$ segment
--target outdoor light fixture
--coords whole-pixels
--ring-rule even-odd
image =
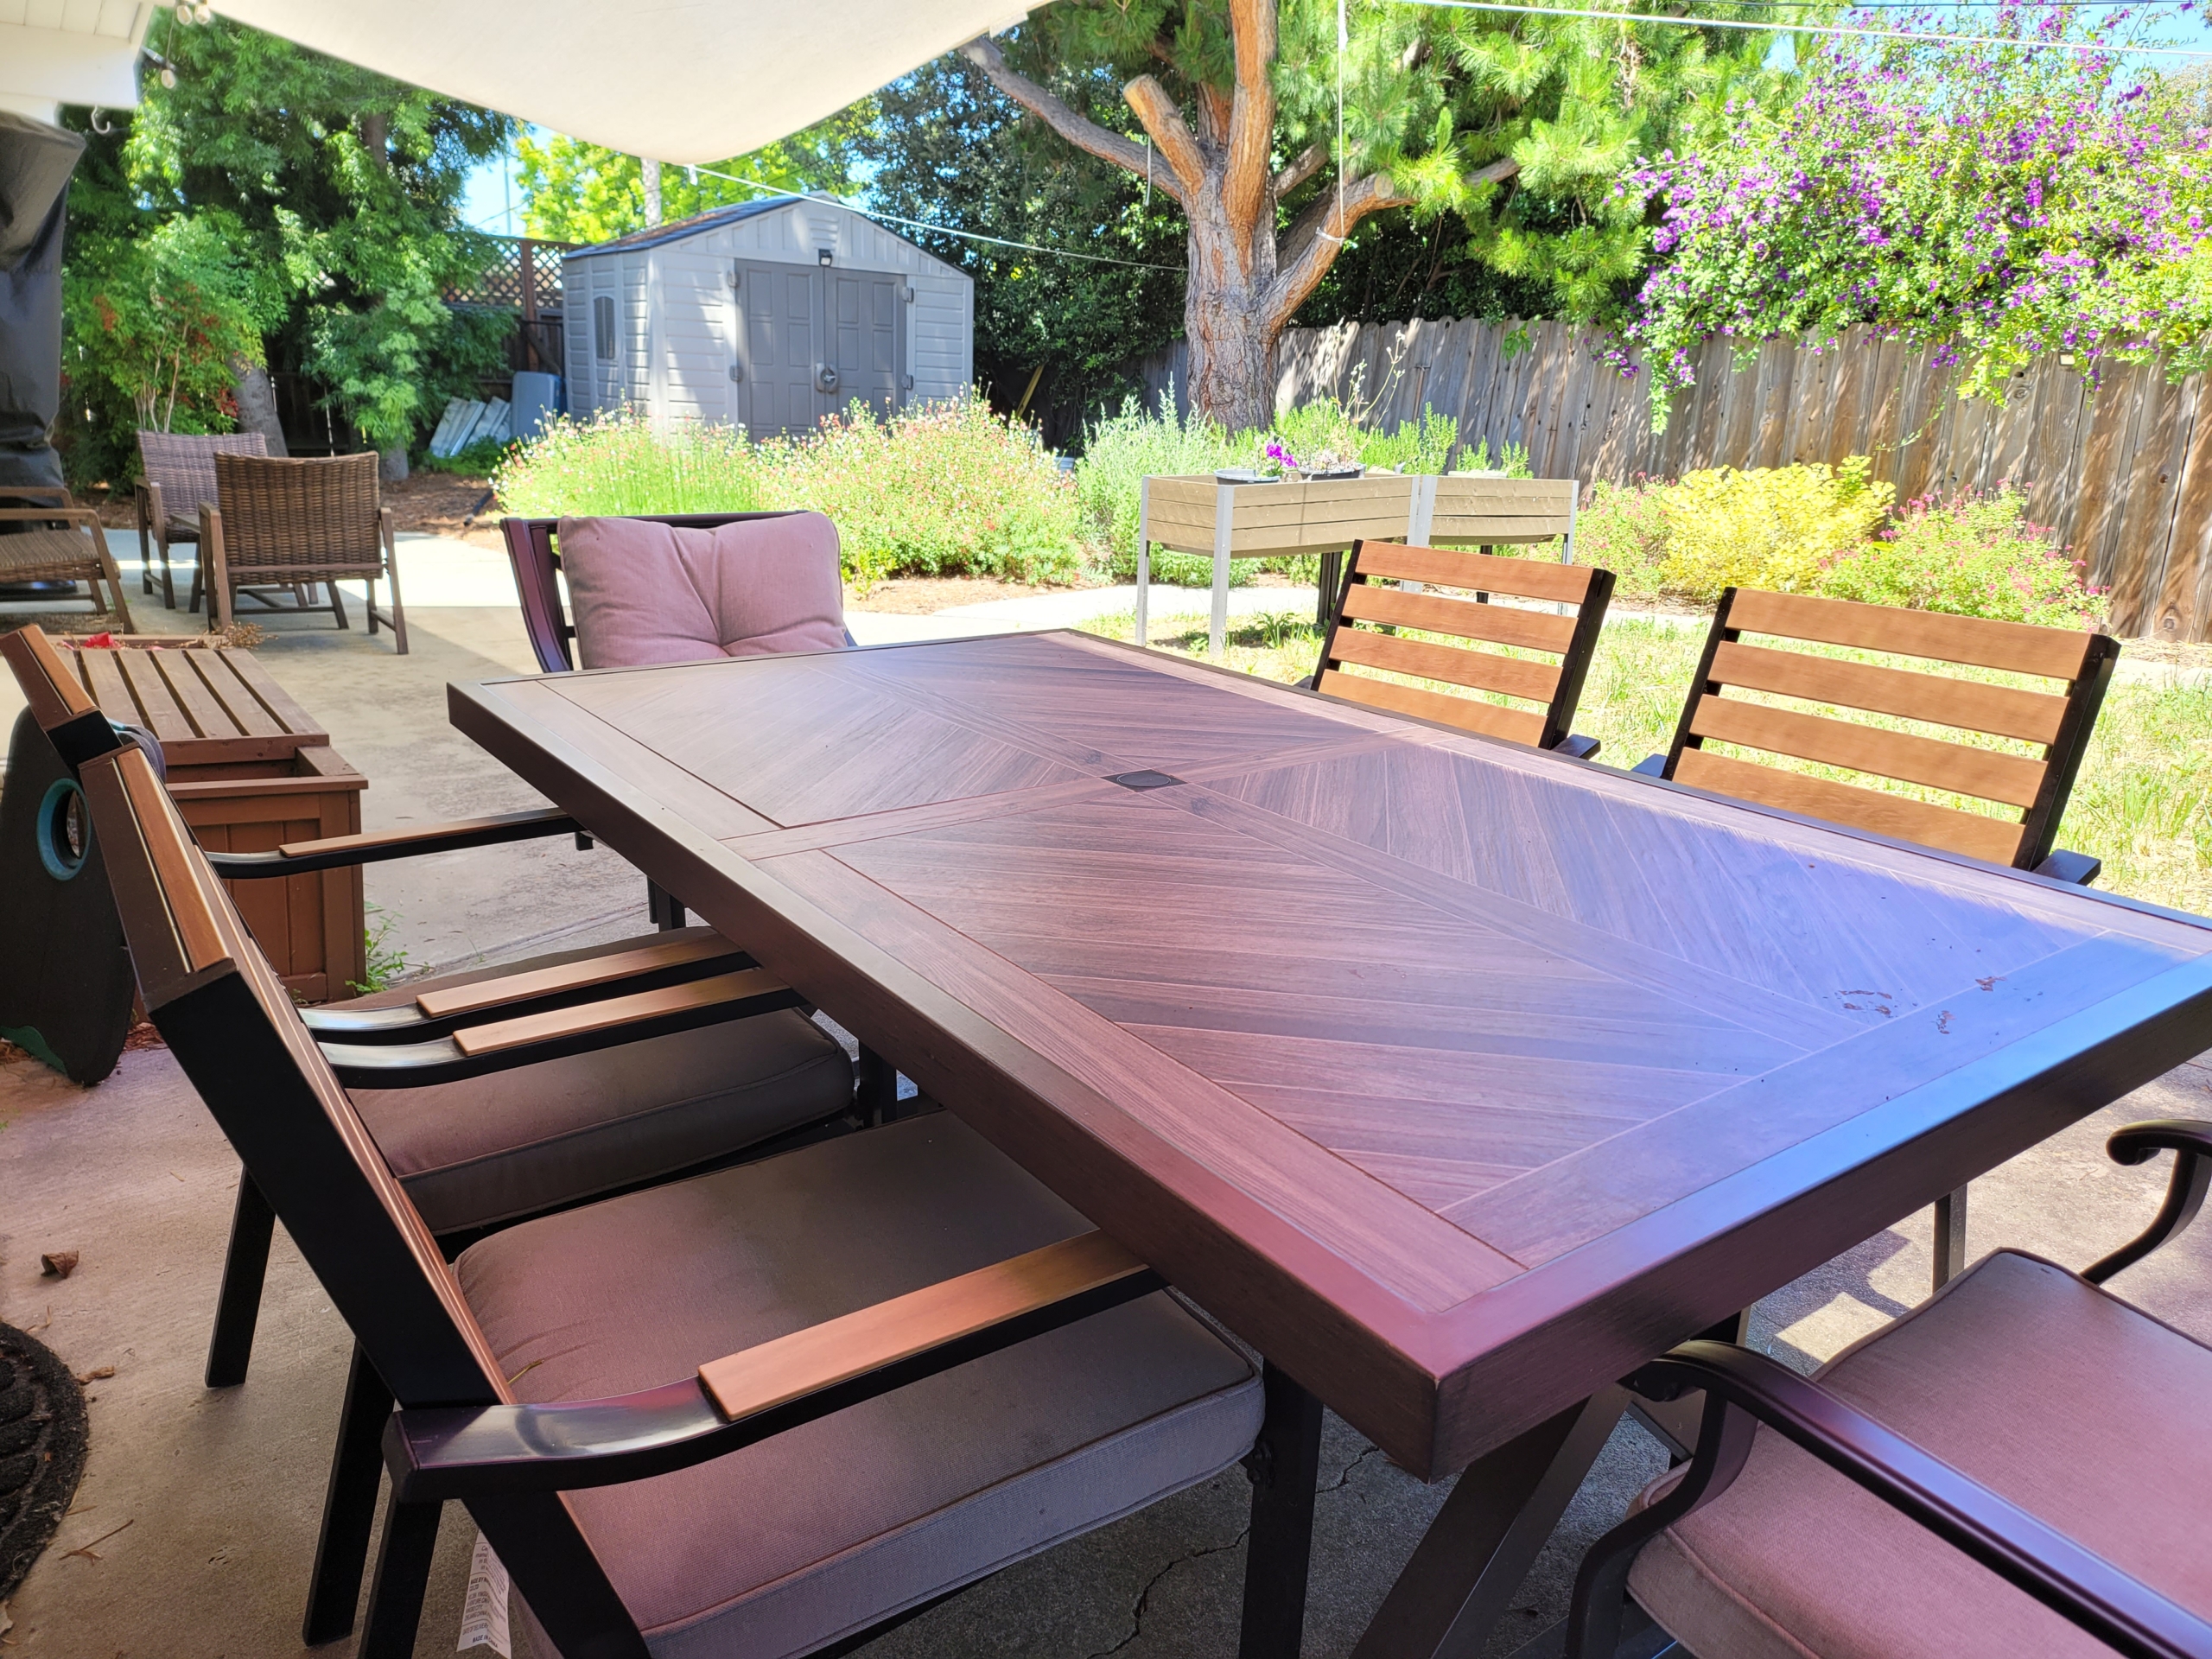
[[[817,260],[820,266],[828,267],[833,264],[833,251],[828,248],[817,249]]]

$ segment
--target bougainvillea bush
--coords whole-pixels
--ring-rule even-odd
[[[2085,568],[2057,543],[2055,531],[2028,521],[2024,495],[2003,486],[1985,496],[1963,492],[1908,502],[1890,529],[1829,562],[1817,588],[1826,595],[1872,603],[2066,627],[2101,627],[2109,614],[2105,591],[2088,585]]]
[[[1654,264],[1626,332],[1628,353],[1649,362],[1661,393],[1690,383],[1697,346],[1719,334],[1751,351],[1765,337],[1799,334],[1830,338],[1867,322],[1965,366],[1968,391],[1993,393],[2024,360],[2053,349],[2081,359],[2145,360],[2163,352],[2176,376],[2206,366],[2212,310],[2212,135],[2187,84],[2138,76],[2116,50],[2084,53],[1853,39],[1806,46],[1800,95],[1773,108],[1738,107],[1730,143],[1647,162],[1623,179],[1623,194],[1657,211]],[[1975,16],[1976,33],[2120,46],[2152,15],[2115,10],[2089,22],[2076,6],[2008,4]],[[1862,27],[1944,29],[1947,13],[1852,13]]]

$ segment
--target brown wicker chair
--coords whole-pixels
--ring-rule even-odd
[[[85,582],[97,615],[100,609],[99,584],[105,582],[112,601],[110,609],[124,632],[134,631],[118,573],[95,512],[74,506],[66,489],[12,485],[0,489],[0,584],[44,582]],[[7,505],[51,499],[53,506]]]
[[[152,593],[156,556],[159,557],[164,607],[175,608],[170,546],[175,542],[199,543],[200,507],[217,503],[217,483],[213,459],[217,453],[266,456],[266,440],[261,433],[210,435],[176,434],[140,430],[137,434],[143,479],[134,489],[137,531],[142,560],[142,588]]]
[[[391,514],[379,504],[377,455],[369,453],[327,459],[279,460],[219,453],[213,457],[218,484],[218,506],[200,508],[201,575],[195,575],[193,604],[196,607],[203,578],[209,595],[212,626],[229,627],[237,596],[253,597],[272,612],[329,609],[340,629],[349,626],[338,583],[341,578],[365,581],[369,633],[373,636],[381,620],[391,628],[399,655],[407,653],[408,643],[396,563]],[[303,591],[296,591],[292,606],[281,606],[256,583],[285,586],[323,584],[328,606],[309,604]],[[373,585],[381,577],[391,583],[390,613],[378,613]]]

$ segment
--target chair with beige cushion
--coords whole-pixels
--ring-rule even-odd
[[[2171,1147],[2177,1160],[2165,1205],[2146,1235],[2079,1274],[2018,1251],[1997,1251],[1905,1316],[1851,1347],[1808,1380],[1758,1353],[1718,1342],[1692,1342],[1631,1379],[1630,1387],[1656,1398],[1705,1390],[1703,1424],[1694,1459],[1649,1488],[1629,1521],[1591,1548],[1578,1581],[1567,1651],[1572,1659],[1612,1655],[1623,1590],[1699,1658],[2020,1659],[2024,1656],[2212,1654],[2212,1551],[2206,1548],[2212,1449],[2202,1425],[2212,1389],[2212,1351],[2101,1287],[2190,1223],[2212,1183],[2212,1124],[2171,1121],[2137,1124],[2111,1137],[2112,1155],[2132,1165]]]
[[[802,1654],[849,1642],[1010,1564],[1220,1471],[1248,1452],[1262,1420],[1262,1387],[1249,1363],[1158,1288],[1159,1278],[950,1115],[936,1113],[508,1227],[445,1263],[417,1204],[378,1154],[368,1122],[260,956],[140,752],[117,747],[80,766],[151,1017],[400,1407],[384,1440],[392,1486],[360,1656],[410,1655],[443,1502],[459,1499],[512,1576],[540,1659]]]
[[[219,505],[213,457],[217,453],[266,456],[266,440],[262,433],[181,434],[141,430],[137,434],[143,477],[133,491],[144,593],[152,593],[156,554],[159,558],[164,607],[175,609],[175,588],[171,558],[174,544],[193,543],[198,554],[200,507]]]

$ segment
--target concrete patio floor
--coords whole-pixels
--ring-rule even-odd
[[[0,1320],[35,1332],[92,1383],[92,1451],[83,1486],[60,1536],[0,1617],[0,1652],[62,1659],[235,1659],[303,1653],[296,1630],[349,1337],[281,1232],[270,1268],[251,1377],[241,1389],[211,1394],[199,1382],[238,1165],[165,1050],[130,1052],[111,1080],[83,1090],[27,1060],[0,1067]],[[412,655],[321,620],[276,620],[256,655],[372,781],[363,811],[370,828],[533,804],[537,798],[446,724],[445,683],[532,668],[503,575],[477,549],[446,543],[406,549]],[[1236,1471],[1016,1568],[879,1640],[871,1658],[1160,1659],[1234,1653],[1248,1487]],[[454,966],[643,928],[643,881],[614,855],[555,841],[372,868],[367,891],[393,924],[387,941],[423,967]],[[2101,1139],[2118,1124],[2151,1116],[2212,1116],[2212,1054],[2154,1083],[1974,1185],[1971,1250],[2013,1245],[2079,1267],[2140,1230],[2156,1207],[2166,1163],[2122,1171],[2102,1157]],[[1408,1478],[1332,1417],[1325,1442],[1306,1656],[1346,1656],[1448,1490]],[[1809,1367],[1918,1300],[1929,1282],[1930,1220],[1923,1211],[1770,1298],[1756,1311],[1753,1340],[1793,1363]],[[1621,1428],[1484,1655],[1504,1659],[1562,1617],[1575,1560],[1664,1460],[1640,1429]],[[2187,1331],[2212,1340],[2212,1222],[2115,1281],[2115,1288]],[[458,1510],[448,1514],[416,1654],[453,1653],[474,1531]],[[928,623],[944,634],[980,631],[970,618],[899,618],[880,636],[862,612],[853,621],[863,641]],[[82,1263],[67,1281],[40,1276],[40,1254],[76,1249]],[[180,632],[198,624],[147,605],[142,626]],[[0,685],[0,714],[13,717],[13,685]],[[1020,613],[975,620],[1020,626]]]

